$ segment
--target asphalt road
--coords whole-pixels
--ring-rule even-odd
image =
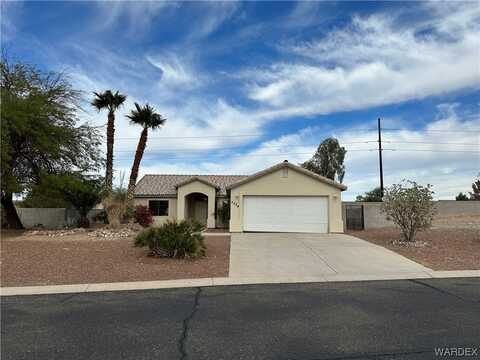
[[[2,298],[1,359],[13,359],[103,359],[229,359],[437,359],[434,348],[471,348],[470,353],[480,353],[480,279],[461,279],[414,280],[276,285],[232,286],[219,287],[58,295],[45,295]]]

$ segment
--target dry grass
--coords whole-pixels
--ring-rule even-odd
[[[206,236],[207,254],[206,258],[185,260],[152,258],[147,256],[147,250],[133,247],[133,238],[109,239],[89,237],[84,234],[69,235],[62,237],[34,236],[25,236],[20,232],[10,231],[2,232],[1,249],[1,274],[2,286],[15,286],[90,283],[160,280],[188,278],[219,277],[228,276],[230,238],[222,236]]]

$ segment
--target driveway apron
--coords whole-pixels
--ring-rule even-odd
[[[311,234],[289,233],[232,233],[230,256],[230,271],[229,276],[235,278],[255,278],[259,277],[272,278],[301,278],[329,276],[356,276],[361,275],[384,276],[427,273],[431,270],[423,266],[389,250],[352,236],[341,234]]]

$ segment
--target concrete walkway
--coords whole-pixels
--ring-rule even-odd
[[[358,274],[349,276],[345,275],[304,276],[298,277],[291,276],[282,278],[264,276],[237,278],[226,277],[212,278],[170,280],[103,283],[95,283],[64,285],[30,286],[12,287],[0,287],[0,296],[38,295],[43,294],[58,294],[121,291],[176,288],[208,287],[213,286],[240,285],[268,284],[308,283],[327,282],[364,281],[398,280],[440,278],[480,278],[480,270],[470,270],[466,271],[433,271],[426,273],[410,274],[412,273],[384,275],[364,275]]]
[[[432,270],[389,250],[352,236],[341,234],[311,234],[289,233],[233,233],[231,239],[230,262],[230,278],[269,277],[273,278],[333,276],[349,278],[357,276],[386,276],[410,274],[414,276],[429,274]]]

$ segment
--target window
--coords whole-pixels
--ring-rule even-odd
[[[149,209],[153,216],[168,216],[168,210],[169,204],[168,200],[150,200],[149,203]]]

